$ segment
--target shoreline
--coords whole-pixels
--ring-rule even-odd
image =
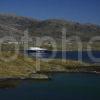
[[[50,80],[50,77],[49,76],[45,74],[41,74],[35,73],[35,74],[30,75],[32,76],[9,76],[5,77],[7,76],[3,77],[0,77],[0,81],[9,80]]]
[[[21,76],[15,77],[0,77],[0,81],[14,80],[52,80],[52,77],[47,74],[51,74],[64,73],[72,73],[70,74],[75,73],[82,73],[91,74],[100,75],[100,72],[94,71],[41,71],[40,73],[39,71],[37,75],[37,73],[32,76],[28,77],[19,77]]]
[[[85,73],[89,74],[87,73],[92,74],[99,74],[100,76],[100,72],[98,71],[68,71],[64,70],[66,71],[43,71],[37,72],[41,74],[41,73],[44,74],[42,73],[46,74],[53,73],[51,74],[62,73]]]

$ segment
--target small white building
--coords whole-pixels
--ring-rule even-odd
[[[8,42],[8,44],[20,44],[17,42]]]
[[[27,50],[29,51],[38,52],[43,52],[47,51],[47,49],[38,47],[31,47]]]

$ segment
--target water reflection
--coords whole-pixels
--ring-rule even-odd
[[[4,80],[0,81],[0,89],[4,89],[15,88],[19,86],[21,82],[20,80]]]

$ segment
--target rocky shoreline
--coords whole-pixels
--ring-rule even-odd
[[[0,81],[9,80],[49,80],[50,78],[48,75],[44,74],[33,74],[30,76],[25,76],[27,77],[23,76],[15,76],[17,77],[12,76],[2,77],[0,77]]]
[[[84,73],[95,74],[100,75],[100,72],[94,71],[70,71],[64,70],[66,71],[62,70],[64,71],[43,71],[33,74],[32,75],[27,77],[23,76],[14,77],[10,76],[4,77],[0,77],[0,81],[11,80],[50,80],[53,78],[47,74],[50,73]]]

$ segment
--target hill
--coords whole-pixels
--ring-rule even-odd
[[[0,38],[6,36],[13,35],[19,42],[22,35],[23,37],[23,34],[24,30],[28,29],[29,31],[29,35],[33,40],[34,41],[34,38],[37,36],[50,36],[54,38],[57,42],[58,44],[61,43],[61,39],[62,35],[61,31],[64,26],[67,30],[67,34],[66,37],[67,37],[75,35],[79,36],[83,42],[87,42],[92,38],[90,37],[99,36],[100,34],[100,27],[99,25],[89,24],[84,24],[73,22],[68,21],[59,19],[54,19],[42,20],[38,20],[31,18],[24,17],[20,16],[12,15],[0,14]]]

